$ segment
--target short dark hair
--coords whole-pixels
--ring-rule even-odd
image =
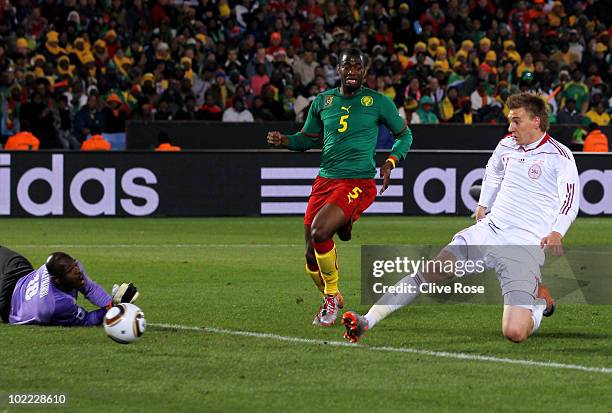
[[[549,128],[549,110],[547,102],[545,101],[543,97],[532,93],[525,92],[512,95],[507,99],[508,108],[512,110],[522,108],[529,114],[531,118],[538,117],[540,118],[540,129],[544,132]]]
[[[68,272],[71,268],[75,260],[69,255],[63,252],[54,252],[47,258],[46,264],[47,270],[52,277],[63,278]]]
[[[357,57],[364,62],[365,65],[366,61],[366,58],[364,54],[360,49],[354,48],[348,48],[341,51],[338,61],[340,62],[341,61],[343,56],[350,57]]]

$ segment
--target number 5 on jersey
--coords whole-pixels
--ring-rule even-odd
[[[346,107],[342,106],[341,108],[342,110],[346,110],[347,114],[341,116],[339,120],[340,126],[337,130],[339,132],[344,132],[348,129],[348,125],[349,111],[351,106]]]

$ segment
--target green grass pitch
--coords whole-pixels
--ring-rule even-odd
[[[133,281],[142,292],[138,303],[150,324],[167,324],[264,333],[317,340],[313,342],[285,341],[270,337],[250,337],[204,331],[180,330],[151,326],[138,343],[122,346],[106,338],[102,328],[63,328],[0,325],[0,394],[4,391],[0,411],[18,410],[6,404],[6,393],[67,393],[69,406],[58,411],[110,412],[161,411],[249,412],[274,411],[426,411],[431,412],[612,411],[612,374],[537,366],[438,357],[432,355],[367,350],[379,346],[482,355],[502,358],[612,368],[612,306],[576,304],[561,306],[552,318],[544,320],[540,332],[521,345],[509,343],[501,336],[501,305],[417,305],[396,312],[368,334],[359,348],[324,345],[321,341],[343,341],[341,325],[326,329],[310,326],[319,303],[318,293],[303,270],[303,225],[300,217],[282,218],[130,219],[0,219],[0,243],[25,255],[38,267],[51,251],[63,250],[82,260],[88,273],[108,290],[113,282]],[[456,231],[471,224],[468,218],[365,217],[355,224],[352,241],[338,245],[342,289],[348,308],[363,311],[368,308],[359,304],[359,245],[364,244],[445,244]],[[565,239],[568,245],[612,245],[612,219],[578,219]]]

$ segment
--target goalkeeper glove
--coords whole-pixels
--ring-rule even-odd
[[[121,285],[113,284],[112,293],[112,302],[114,306],[121,303],[133,303],[139,297],[139,293],[136,287],[131,283],[122,283]]]

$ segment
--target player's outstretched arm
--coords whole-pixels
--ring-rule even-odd
[[[287,148],[289,144],[289,141],[288,136],[284,135],[277,131],[270,131],[267,135],[267,143],[271,145],[276,148]]]
[[[111,297],[103,288],[90,278],[84,268],[83,264],[79,261],[77,264],[84,277],[85,281],[84,287],[79,290],[89,302],[99,307],[105,307],[109,305],[111,301]]]
[[[64,296],[55,303],[55,310],[47,324],[51,325],[72,326],[97,326],[102,324],[103,318],[107,310],[106,308],[102,308],[89,312],[76,304],[75,300],[72,297]]]

